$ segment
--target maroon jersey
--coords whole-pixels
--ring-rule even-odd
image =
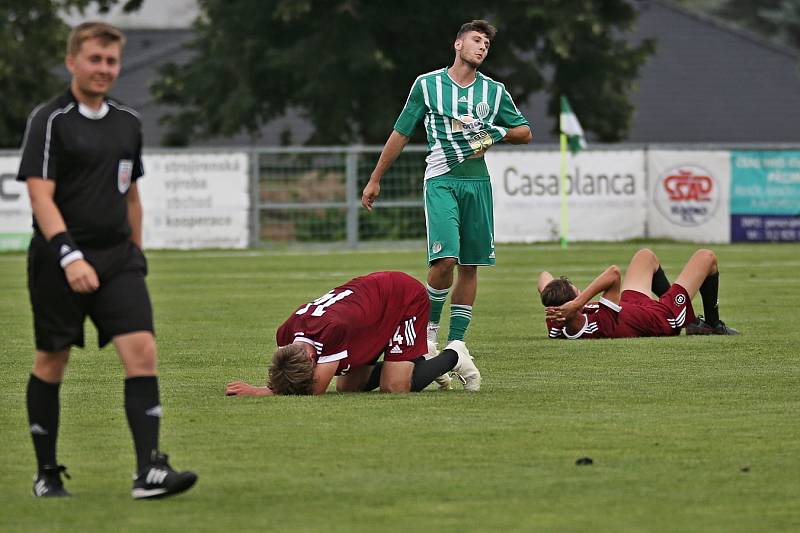
[[[584,338],[607,338],[650,337],[678,335],[685,324],[695,320],[691,300],[683,287],[674,283],[669,290],[657,301],[640,292],[631,290],[623,291],[619,305],[603,298],[598,302],[591,302],[585,306],[583,312],[584,322],[582,328],[574,334],[569,334],[563,324],[547,319],[548,337],[573,339]]]
[[[372,364],[383,354],[386,361],[409,361],[427,353],[426,331],[429,314],[429,300],[424,285],[403,272],[378,272],[353,279],[310,302],[299,307],[276,331],[277,345],[282,346],[298,341],[314,345],[318,364],[338,361],[337,375],[342,375],[352,368]]]

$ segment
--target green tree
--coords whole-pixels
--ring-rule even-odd
[[[2,104],[0,108],[0,147],[16,148],[20,145],[28,115],[34,106],[51,97],[63,83],[55,73],[56,67],[64,60],[65,44],[69,29],[59,16],[63,10],[73,8],[82,11],[94,3],[103,13],[120,0],[0,0],[0,80],[2,91]],[[128,0],[122,8],[128,12],[139,8],[142,0]]]
[[[559,95],[567,94],[586,129],[602,142],[624,140],[633,112],[629,99],[640,69],[654,49],[653,41],[631,44],[624,37],[634,24],[638,13],[627,0],[508,0],[491,4],[474,0],[462,0],[457,4],[423,0],[385,1],[240,0],[234,3],[221,0],[200,0],[202,15],[195,24],[194,58],[184,65],[167,65],[152,88],[157,101],[179,108],[162,119],[168,126],[167,144],[185,144],[192,138],[258,131],[262,125],[292,109],[299,110],[315,127],[310,143],[384,142],[417,74],[452,64],[452,43],[459,25],[472,18],[487,18],[500,29],[482,71],[505,82],[517,101],[523,101],[536,91],[547,90],[551,114],[556,118]]]
[[[800,0],[760,0],[756,2],[749,0],[681,0],[684,5],[731,22],[736,25],[758,33],[766,38],[778,43],[800,49]]]

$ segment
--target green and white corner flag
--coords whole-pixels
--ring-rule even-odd
[[[569,186],[568,179],[568,165],[567,150],[574,155],[586,147],[583,130],[576,116],[573,112],[566,97],[561,95],[560,100],[561,108],[560,117],[561,174],[560,201],[560,240],[562,248],[568,248],[569,220],[567,190]]]
[[[561,95],[560,100],[561,107],[560,116],[560,130],[567,138],[567,143],[569,150],[572,154],[576,154],[581,150],[586,148],[586,144],[583,130],[566,97]]]

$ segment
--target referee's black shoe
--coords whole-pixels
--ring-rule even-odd
[[[72,495],[65,489],[61,478],[61,473],[70,480],[70,476],[66,472],[66,467],[62,465],[44,466],[38,473],[34,480],[33,489],[33,493],[35,497],[67,497]]]
[[[154,450],[152,455],[151,462],[139,472],[133,483],[132,495],[134,499],[153,499],[166,497],[184,492],[192,487],[197,480],[197,475],[191,471],[177,472],[168,464],[168,456]]]
[[[716,325],[712,326],[705,321],[702,315],[699,315],[695,321],[686,326],[686,335],[739,335],[739,331],[734,328],[727,326],[723,321],[719,320]]]

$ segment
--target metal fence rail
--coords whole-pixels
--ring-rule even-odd
[[[145,154],[175,154],[246,153],[249,159],[249,184],[250,202],[249,225],[250,245],[256,247],[274,244],[321,243],[351,247],[372,241],[397,241],[420,240],[425,238],[425,217],[423,201],[423,190],[426,146],[408,145],[381,181],[381,194],[372,213],[360,206],[361,192],[366,184],[382,150],[381,146],[291,147],[209,147],[186,149],[145,148]],[[637,144],[623,143],[610,145],[593,144],[590,151],[621,150],[732,150],[800,150],[797,143],[776,144]],[[0,174],[0,200],[4,199],[3,192],[14,179],[15,173]],[[513,149],[535,151],[558,151],[556,145],[532,145]],[[0,150],[0,156],[19,156],[18,150]],[[494,150],[504,150],[510,147],[498,146]]]
[[[381,184],[381,193],[378,207],[371,213],[361,207],[361,193],[380,154],[381,147],[355,147],[340,148],[275,149],[254,151],[252,155],[255,161],[252,188],[256,193],[253,199],[254,210],[252,232],[254,246],[280,242],[341,242],[351,247],[370,240],[403,240],[424,238],[425,231],[422,189],[425,165],[424,158],[425,147],[409,147],[397,159]]]

